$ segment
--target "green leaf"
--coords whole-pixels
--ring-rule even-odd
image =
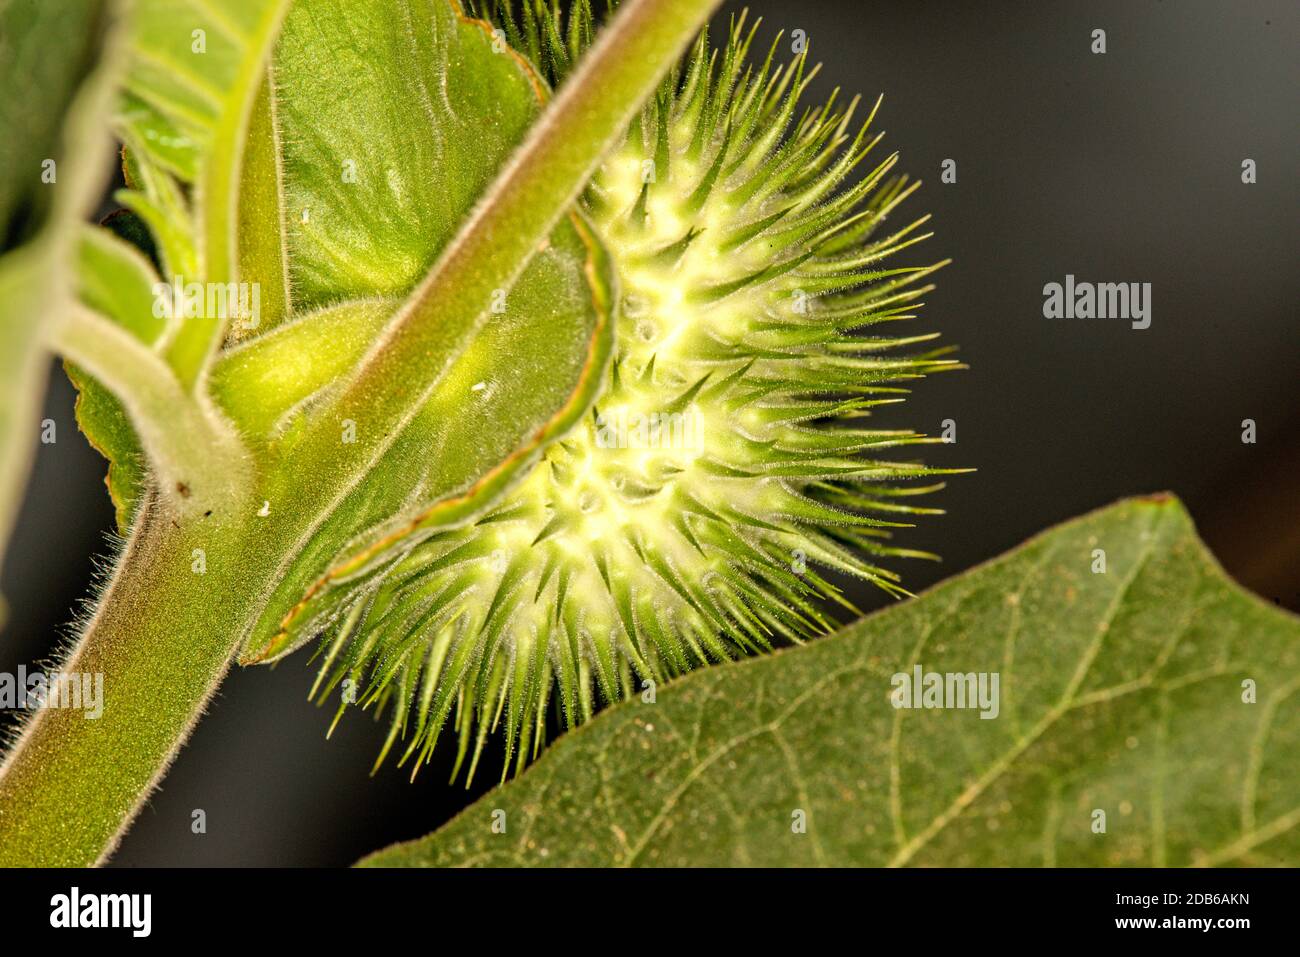
[[[692,674],[659,690],[654,705],[633,699],[563,738],[526,774],[492,792],[438,832],[366,857],[365,866],[520,865],[1059,865],[1295,865],[1300,862],[1300,810],[1295,755],[1300,742],[1300,623],[1230,582],[1197,538],[1185,509],[1170,495],[1128,500],[1053,529],[1012,552],[809,646]],[[896,678],[920,665],[927,672],[1000,674],[998,717],[985,721],[977,709],[897,709],[890,704]]]
[[[159,281],[152,265],[137,248],[102,227],[84,226],[76,250],[77,294],[81,301],[100,314],[116,322],[146,344],[153,345],[165,334],[166,320],[155,315],[153,285]],[[96,378],[68,361],[64,368],[78,392],[75,410],[78,426],[91,444],[110,462],[105,481],[115,508],[118,531],[125,532],[146,484],[146,465],[142,444],[120,400]]]
[[[407,294],[431,267],[432,253],[444,247],[537,114],[541,95],[535,78],[492,44],[479,25],[458,21],[448,0],[418,0],[368,5],[364,14],[349,0],[306,0],[293,6],[276,50],[276,110],[281,127],[290,267],[296,307],[310,309],[342,298]]]
[[[61,306],[68,295],[62,261],[72,237],[71,227],[96,197],[108,140],[100,130],[104,84],[95,68],[108,36],[105,4],[91,0],[53,4],[30,0],[0,0],[0,128],[7,132],[0,140],[0,235],[4,243],[0,258],[0,551],[5,544],[21,498],[39,427],[38,414],[48,363],[42,326]]]
[[[117,532],[123,534],[128,530],[137,505],[146,487],[147,466],[141,442],[121,402],[102,384],[92,376],[72,363],[66,361],[63,368],[77,391],[75,414],[78,426],[89,442],[109,463],[105,481],[115,512]]]
[[[226,0],[220,4],[199,0],[152,0],[135,6],[130,21],[129,68],[119,121],[122,136],[135,155],[136,170],[144,181],[144,192],[129,202],[134,210],[163,233],[157,240],[165,248],[170,244],[165,223],[175,220],[176,190],[165,183],[168,170],[193,186],[192,224],[197,273],[184,276],[186,280],[228,284],[238,279],[239,252],[236,225],[241,217],[239,196],[244,152],[267,59],[288,5],[286,0]],[[205,315],[182,324],[167,345],[167,357],[184,385],[190,386],[201,376],[224,331],[224,318]]]
[[[81,231],[77,248],[78,259],[76,273],[79,297],[87,306],[117,322],[143,342],[152,345],[164,334],[166,319],[155,314],[155,299],[152,286],[159,281],[153,266],[137,248],[103,228],[86,226]]]

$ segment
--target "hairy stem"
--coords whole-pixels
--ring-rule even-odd
[[[124,329],[82,306],[74,306],[55,328],[53,345],[63,356],[101,381],[122,401],[158,476],[160,486],[182,515],[199,514],[235,503],[246,494],[249,482],[249,464],[239,439],[202,397],[191,396],[183,387],[164,360]]]
[[[126,553],[76,648],[58,672],[68,678],[32,718],[0,769],[0,866],[89,866],[106,857],[183,742],[227,668],[256,602],[256,591],[243,587],[258,550],[241,548],[239,531],[206,521],[180,523],[166,507],[146,501],[142,506]]]

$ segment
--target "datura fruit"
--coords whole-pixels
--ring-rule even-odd
[[[905,595],[893,560],[924,554],[892,544],[892,532],[932,509],[914,503],[944,473],[897,451],[936,440],[913,431],[871,428],[870,415],[904,397],[910,380],[959,365],[930,335],[883,336],[885,325],[911,318],[937,265],[907,265],[898,255],[926,238],[925,218],[886,228],[915,186],[898,174],[858,103],[802,104],[814,72],[802,47],[785,63],[780,35],[755,58],[756,27],[736,19],[719,49],[697,33],[708,7],[690,0],[635,0],[597,34],[587,3],[460,6],[451,0],[379,2],[243,0],[238,19],[186,3],[196,29],[178,33],[163,7],[143,5],[132,22],[116,119],[128,188],[116,195],[129,212],[83,234],[77,250],[78,301],[59,344],[80,390],[81,427],[110,460],[109,484],[128,543],[76,653],[116,679],[135,668],[169,693],[144,711],[108,708],[95,734],[118,743],[110,795],[102,772],[84,775],[83,790],[134,807],[230,662],[272,662],[314,642],[320,669],[312,697],[388,716],[392,723],[381,753],[417,771],[447,727],[460,737],[456,771],[469,780],[493,734],[505,743],[504,774],[536,756],[551,723],[572,727],[600,707],[699,666],[813,638],[834,628],[848,578]],[[35,723],[22,757],[46,746],[71,768],[103,747],[54,715]],[[111,809],[75,854],[117,833]],[[22,775],[63,772],[21,760],[8,779],[16,796]],[[29,816],[55,818],[83,792],[70,791]]]
[[[811,75],[805,53],[778,64],[779,36],[761,62],[749,58],[755,33],[741,17],[718,55],[701,35],[682,69],[669,76],[587,188],[581,206],[613,262],[621,303],[615,354],[591,413],[549,448],[506,495],[472,524],[408,535],[359,573],[326,583],[296,610],[288,628],[324,635],[316,695],[391,711],[391,730],[379,761],[394,748],[417,768],[427,759],[451,713],[471,775],[490,731],[502,727],[509,757],[520,766],[541,747],[553,697],[566,727],[587,719],[600,700],[616,700],[697,666],[816,636],[833,628],[830,605],[852,606],[825,572],[862,578],[897,596],[905,593],[886,559],[923,554],[888,544],[891,530],[930,510],[909,502],[938,485],[914,481],[944,471],[884,458],[885,450],[934,441],[915,432],[862,427],[872,410],[901,400],[905,381],[957,365],[941,347],[906,351],[935,337],[876,335],[878,326],[910,318],[928,287],[917,283],[940,266],[894,265],[894,255],[926,238],[925,216],[891,232],[884,225],[914,187],[891,173],[896,155],[861,169],[881,139],[870,130],[875,109],[857,126],[858,103],[801,105]],[[508,42],[552,83],[559,83],[592,34],[590,10],[581,3],[567,20],[546,5],[525,4],[520,19],[500,4],[472,11],[491,19],[496,42]]]

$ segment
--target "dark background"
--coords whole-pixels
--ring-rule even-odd
[[[1291,0],[1272,2],[937,3],[842,0],[750,3],[764,19],[759,46],[780,30],[804,30],[824,68],[812,93],[886,94],[878,122],[905,169],[926,182],[899,215],[933,213],[936,232],[920,256],[956,260],[940,274],[916,330],[941,330],[972,368],[920,383],[912,400],[882,416],[881,425],[939,432],[944,418],[957,421],[957,444],[926,452],[936,464],[977,466],[938,496],[950,513],[905,536],[908,544],[941,552],[945,562],[906,567],[908,585],[916,590],[1006,550],[1046,526],[1126,495],[1168,489],[1184,499],[1209,544],[1234,576],[1270,600],[1300,608],[1300,436],[1297,236],[1300,93],[1300,8]],[[446,785],[453,749],[445,748],[413,785],[393,766],[367,777],[385,729],[354,713],[325,741],[329,715],[305,701],[313,671],[302,652],[277,667],[236,670],[115,857],[116,865],[343,865],[387,843],[429,832],[493,782],[495,768],[485,766],[472,791]],[[42,447],[1,586],[13,614],[0,639],[0,671],[36,663],[52,652],[90,582],[96,556],[108,555],[112,513],[101,482],[105,465],[77,433],[67,379],[54,372],[45,414],[58,422],[58,443]],[[1080,280],[1152,283],[1153,325],[1140,332],[1124,321],[1049,320],[1042,317],[1043,287],[1070,272]],[[192,835],[189,815],[206,810],[208,833]],[[1257,422],[1258,444],[1242,444],[1241,421]],[[957,183],[938,180],[945,158],[957,160]],[[1241,183],[1241,162],[1257,162],[1258,183]],[[1107,53],[1089,52],[1095,28],[1106,30]]]

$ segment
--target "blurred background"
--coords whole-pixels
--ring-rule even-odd
[[[811,93],[885,94],[877,126],[887,132],[882,148],[901,151],[902,168],[925,183],[898,215],[933,214],[934,236],[916,259],[953,258],[914,326],[958,345],[970,369],[919,383],[911,400],[882,414],[879,425],[938,433],[953,419],[957,443],[925,451],[935,464],[977,467],[930,501],[949,510],[902,537],[906,544],[942,553],[944,561],[904,567],[908,586],[916,591],[1008,549],[1047,526],[1126,495],[1171,489],[1187,504],[1208,544],[1233,576],[1270,601],[1300,610],[1300,278],[1297,215],[1300,210],[1300,7],[1293,2],[1122,0],[1084,3],[754,0],[747,6],[764,19],[757,46],[800,29],[824,67]],[[483,766],[472,790],[446,784],[455,748],[445,746],[413,784],[394,766],[367,776],[386,727],[354,713],[325,741],[329,714],[305,701],[314,671],[301,652],[274,668],[236,669],[113,860],[114,865],[343,865],[389,842],[424,835],[492,785],[500,766]],[[57,443],[42,445],[0,587],[11,602],[11,617],[0,637],[0,672],[49,660],[110,545],[113,515],[103,483],[104,463],[76,431],[71,386],[56,368],[43,414],[57,422]],[[1042,287],[1069,274],[1082,281],[1151,283],[1152,324],[1140,332],[1122,321],[1044,319]],[[207,833],[191,834],[192,810],[206,811]],[[1256,161],[1257,183],[1241,182],[1245,159]],[[956,183],[940,182],[942,163],[956,162]],[[1096,29],[1105,30],[1106,53],[1090,52]],[[1257,426],[1254,445],[1241,440],[1246,418]],[[875,594],[857,595],[871,608],[886,602]],[[727,4],[718,26],[743,5]]]

